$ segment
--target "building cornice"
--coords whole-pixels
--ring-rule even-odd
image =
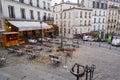
[[[67,11],[75,9],[78,10],[82,10],[93,11],[92,9],[88,9],[82,8],[71,8],[69,9],[64,10],[62,11]]]
[[[77,7],[78,3],[66,2],[63,3],[58,3],[60,4],[55,3],[53,7],[56,6],[64,4],[66,5],[67,4],[72,5],[76,5]],[[79,4],[79,6],[83,6],[85,5]]]

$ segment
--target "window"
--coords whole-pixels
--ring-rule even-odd
[[[64,20],[66,17],[66,13],[64,13]]]
[[[44,13],[43,20],[46,21],[46,13]]]
[[[69,14],[69,20],[71,16],[70,15],[70,11]]]
[[[56,13],[56,19],[58,19],[58,15]]]
[[[100,30],[100,25],[98,25],[98,30]]]
[[[94,32],[96,30],[96,26],[94,24]]]
[[[96,13],[98,12],[95,11],[95,17],[97,14]]]
[[[37,7],[41,7],[39,5],[39,0],[37,0]]]
[[[77,32],[77,28],[75,28],[75,34],[77,34],[78,30]]]
[[[68,23],[68,27],[70,27],[70,20]]]
[[[46,4],[48,5],[48,10],[50,10],[50,3]]]
[[[82,20],[80,20],[80,24],[82,27]]]
[[[95,8],[95,1],[93,1],[93,8]]]
[[[40,12],[38,10],[37,14],[38,16],[38,20],[40,20]]]
[[[101,16],[101,11],[99,11],[99,16]]]
[[[24,3],[24,0],[19,0],[19,2]]]
[[[94,23],[96,23],[96,18],[94,18]]]
[[[70,29],[68,29],[68,34],[70,34]]]
[[[12,6],[8,6],[9,14],[10,19],[11,18],[15,18],[15,16],[14,7]]]
[[[107,9],[107,4],[105,4],[105,9]]]
[[[104,24],[102,27],[102,30],[104,30]]]
[[[84,25],[86,26],[86,19]]]
[[[85,12],[85,18],[87,18],[87,12]]]
[[[78,18],[78,12],[76,10],[75,15],[75,17]]]
[[[46,9],[46,2],[43,1],[43,8]]]
[[[80,13],[80,18],[82,18],[82,10]]]
[[[103,19],[103,23],[105,23],[105,19]]]
[[[91,18],[91,13],[89,13],[89,18]]]
[[[64,26],[66,26],[66,21],[64,21]]]
[[[104,10],[103,16],[105,16],[105,12]]]
[[[32,0],[29,1],[31,2],[29,2],[31,6],[33,5],[32,2]]]
[[[30,15],[31,19],[34,19],[33,12],[33,10],[30,10]]]
[[[2,21],[0,19],[0,29],[2,29]]]
[[[21,17],[22,19],[26,19],[25,13],[25,9],[23,8],[19,9],[21,10]]]
[[[100,4],[101,3],[97,2],[97,8],[99,8]]]
[[[48,13],[48,20],[52,20],[50,18],[50,13]]]
[[[91,24],[90,23],[90,19],[89,22],[89,27]]]
[[[62,19],[62,13],[60,13],[60,19]]]
[[[101,7],[103,10],[104,6],[104,3],[101,3]]]
[[[99,24],[100,22],[100,17],[99,19]]]

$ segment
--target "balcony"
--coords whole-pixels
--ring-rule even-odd
[[[52,17],[48,17],[47,16],[46,21],[54,21],[54,18]]]
[[[54,21],[53,17],[45,17],[44,15],[43,20],[44,22],[48,24],[52,25]]]
[[[112,8],[119,9],[119,7],[112,5],[110,5],[109,8]]]

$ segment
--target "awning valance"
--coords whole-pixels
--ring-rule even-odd
[[[39,22],[25,21],[7,21],[10,23],[16,27],[17,27],[19,31],[23,31],[34,30],[47,29],[51,28],[49,25],[43,22],[42,23],[42,24]]]

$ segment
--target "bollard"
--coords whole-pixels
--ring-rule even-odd
[[[109,49],[111,50],[111,45],[110,43]]]
[[[67,63],[67,53],[65,56],[65,65],[62,67],[67,68],[68,68]]]
[[[90,45],[92,45],[92,42],[90,42]]]
[[[99,48],[100,46],[100,41],[99,43]]]
[[[86,76],[86,80],[88,80],[88,74],[90,71],[88,70],[90,70],[88,65],[87,64],[85,68]]]
[[[85,68],[86,80],[90,79],[88,80],[92,80],[93,79],[94,69],[97,67],[95,65],[89,66],[87,64]]]
[[[89,73],[90,71],[89,80],[91,80],[93,79],[94,70],[96,67],[97,66],[93,65],[89,67]]]

